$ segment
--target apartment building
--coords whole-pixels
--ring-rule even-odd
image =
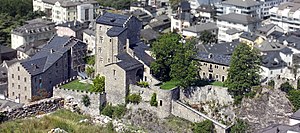
[[[43,40],[47,41],[49,39],[56,33],[55,24],[51,22],[43,20],[44,19],[34,19],[36,20],[28,21],[28,23],[22,26],[12,30],[11,35],[11,47],[14,49],[18,48],[19,46],[24,45],[38,41],[42,41]]]
[[[43,11],[46,13],[46,17],[54,22],[58,22],[72,21],[77,20],[82,22],[87,21],[91,21],[96,18],[96,13],[97,15],[100,6],[98,2],[95,0],[33,0],[33,10],[36,11]]]
[[[255,17],[252,17],[248,15],[245,15],[233,13],[228,13],[230,14],[227,14],[215,17],[217,18],[217,26],[219,29],[218,36],[218,40],[221,41],[226,41],[226,35],[227,35],[226,31],[230,29],[235,29],[239,31],[243,31],[252,32],[259,26],[261,20]]]
[[[282,28],[283,28],[284,32],[285,33],[298,30],[300,29],[300,3],[292,2],[285,2],[287,3],[283,3],[276,7],[271,8],[270,11],[270,17],[271,23],[275,24]]]
[[[53,86],[79,74],[77,73],[85,70],[85,64],[83,59],[86,54],[86,44],[79,40],[71,37],[62,37],[56,36],[50,40],[41,50],[28,60],[24,60],[15,63],[8,67],[8,98],[16,101],[22,103],[27,103],[35,96],[40,95],[38,90],[45,89],[52,97]]]
[[[261,8],[261,12],[262,18],[266,18],[270,17],[269,9],[270,10],[272,8],[277,6],[282,3],[288,1],[286,0],[259,0],[264,3],[262,4]]]

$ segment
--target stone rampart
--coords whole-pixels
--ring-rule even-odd
[[[58,87],[54,87],[53,90],[53,96],[56,97],[64,98],[66,102],[67,101],[68,101],[72,103],[72,105],[77,105],[82,113],[84,114],[88,114],[94,116],[94,115],[98,115],[100,114],[99,109],[100,105],[102,105],[106,102],[105,93],[99,93],[83,91],[78,90],[74,90],[66,89]],[[82,98],[85,94],[86,95],[88,96],[90,100],[90,104],[88,107],[84,106],[83,101],[82,103]]]
[[[55,111],[55,110],[60,109],[64,107],[64,99],[60,98],[48,98],[50,99],[45,99],[28,104],[18,108],[7,111],[1,112],[5,117],[4,117],[3,121],[11,120],[16,119],[28,117],[39,115]]]

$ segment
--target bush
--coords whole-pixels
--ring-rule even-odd
[[[294,111],[298,111],[296,110],[300,109],[300,90],[290,90],[288,93],[288,98],[289,100],[292,104],[294,108],[293,109]]]
[[[92,103],[90,103],[90,99],[87,95],[83,95],[82,100],[82,102],[86,108],[87,107]]]
[[[274,80],[271,80],[268,82],[268,86],[272,86],[270,87],[274,88],[275,84]]]
[[[113,124],[114,123],[110,122],[108,123],[107,124],[107,129],[112,132],[114,132],[115,131],[113,125]]]
[[[105,90],[105,77],[103,76],[97,75],[95,79],[93,81],[93,86],[91,90],[91,92],[104,92]]]
[[[194,123],[192,129],[193,132],[196,133],[212,133],[216,132],[214,130],[214,126],[212,122],[208,120],[204,120],[206,121],[203,121],[199,123]]]
[[[297,82],[297,89],[300,89],[300,79],[298,79]]]
[[[150,105],[153,106],[157,106],[158,104],[156,96],[158,94],[154,93],[153,93],[151,98]]]
[[[146,88],[149,87],[149,83],[144,81],[139,81],[141,82],[137,82],[137,84],[138,86]]]
[[[247,130],[249,126],[246,122],[239,119],[238,119],[235,124],[236,125],[233,125],[231,129],[231,133],[245,133]]]
[[[281,84],[279,89],[282,91],[286,92],[287,93],[291,90],[295,89],[292,87],[294,86],[291,86],[288,82],[284,82],[286,83]]]
[[[108,116],[112,118],[120,118],[125,114],[126,110],[126,109],[125,105],[112,106],[111,104],[107,104],[103,109],[101,112],[101,114]]]
[[[127,96],[127,100],[129,103],[133,103],[136,104],[141,103],[139,102],[143,99],[142,98],[140,95],[136,94],[131,94]]]

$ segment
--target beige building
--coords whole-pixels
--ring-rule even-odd
[[[40,19],[34,19],[36,20],[27,21],[27,24],[12,30],[11,35],[11,47],[14,49],[18,48],[19,46],[24,45],[38,41],[42,41],[43,40],[47,41],[49,39],[55,34],[56,30],[54,27],[55,26],[54,23]]]
[[[203,52],[199,52],[197,58],[199,60],[200,64],[200,69],[199,74],[202,79],[205,79],[219,81],[224,82],[227,78],[227,69],[228,71],[231,56],[229,55],[215,54]]]
[[[33,0],[33,10],[36,11],[41,11],[45,12],[48,19],[52,19],[53,22],[58,22],[58,23],[62,22],[71,21],[77,20],[82,22],[86,21],[90,21],[94,20],[99,9],[99,3],[95,0]]]

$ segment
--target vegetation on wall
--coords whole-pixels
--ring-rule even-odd
[[[95,71],[96,70],[92,67],[88,66],[86,69],[86,72],[89,77],[93,77],[93,75]]]
[[[231,133],[244,133],[248,130],[249,126],[245,121],[239,119],[238,118],[236,122],[231,128]]]
[[[270,80],[269,82],[268,80],[268,86],[272,87],[273,89],[275,86],[275,81],[274,80]]]
[[[198,123],[194,123],[193,126],[192,131],[195,133],[212,133],[216,132],[214,130],[214,126],[212,122],[208,120],[206,120]]]
[[[157,98],[157,94],[155,93],[153,93],[151,97],[150,104],[152,106],[157,106],[158,105]]]
[[[110,104],[108,104],[102,109],[101,114],[108,116],[112,118],[120,118],[126,113],[126,109],[125,105],[121,105],[113,106]]]
[[[125,101],[129,101],[127,102],[132,103],[137,104],[141,102],[142,98],[139,94],[131,94],[126,97],[127,100]]]
[[[230,67],[228,70],[228,77],[226,81],[225,82],[225,86],[228,87],[228,90],[231,95],[233,95],[236,104],[237,104],[241,101],[245,94],[251,92],[251,87],[254,86],[259,85],[260,81],[259,82],[260,77],[259,74],[260,68],[259,66],[261,61],[257,49],[252,49],[247,45],[242,43],[237,46],[234,51],[232,55],[230,63]]]
[[[137,84],[138,86],[146,88],[149,87],[149,83],[145,81],[139,81],[141,82],[137,82]]]
[[[294,89],[293,86],[290,85],[289,82],[284,82],[286,83],[281,84],[279,88],[281,91],[288,93],[289,91]]]
[[[30,102],[39,101],[39,100],[47,98],[51,96],[49,92],[48,93],[46,89],[38,89],[35,95],[33,95],[30,101]]]
[[[293,89],[289,91],[288,94],[288,98],[290,102],[291,102],[293,106],[293,110],[296,111],[299,109],[300,109],[300,90],[297,90]]]
[[[153,55],[156,59],[151,65],[151,70],[153,75],[158,79],[164,82],[172,80],[177,81],[179,86],[186,87],[190,85],[193,85],[198,78],[198,62],[194,60],[196,56],[197,52],[194,41],[193,39],[185,41],[181,40],[181,37],[177,34],[173,33],[169,33],[163,35],[156,41],[152,44],[152,46],[151,50]]]
[[[104,92],[105,90],[105,77],[103,76],[97,75],[93,81],[93,86],[91,90],[93,92]]]
[[[85,107],[87,107],[91,104],[89,96],[85,95],[83,95],[81,102],[83,103]]]

